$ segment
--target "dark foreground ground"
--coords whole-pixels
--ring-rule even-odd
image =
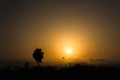
[[[4,70],[0,70],[0,80],[26,80],[24,79],[29,80],[120,80],[120,69],[118,68],[116,68],[108,66],[97,66],[89,65],[85,65],[75,64],[77,65],[66,67],[58,68],[50,66],[44,67],[38,67],[40,68],[34,67],[31,68],[27,67],[24,68],[16,67],[15,70],[6,69]]]

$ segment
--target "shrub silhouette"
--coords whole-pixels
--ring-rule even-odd
[[[27,61],[24,65],[25,69],[28,69],[30,67],[30,63],[28,62]]]
[[[39,61],[41,64],[43,57],[44,53],[42,52],[41,48],[39,48],[35,49],[35,51],[33,53],[33,57],[36,61],[38,64],[38,68],[39,66]]]

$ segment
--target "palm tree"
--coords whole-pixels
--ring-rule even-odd
[[[33,57],[36,61],[38,64],[38,68],[39,66],[39,61],[41,64],[43,57],[44,53],[42,52],[41,48],[39,48],[35,49],[35,51],[33,53]]]

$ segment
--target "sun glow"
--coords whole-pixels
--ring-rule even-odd
[[[66,50],[66,54],[70,55],[72,53],[72,49],[71,48],[67,48]]]

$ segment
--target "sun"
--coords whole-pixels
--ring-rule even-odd
[[[72,49],[71,48],[67,48],[66,50],[66,54],[70,55],[72,53]]]

